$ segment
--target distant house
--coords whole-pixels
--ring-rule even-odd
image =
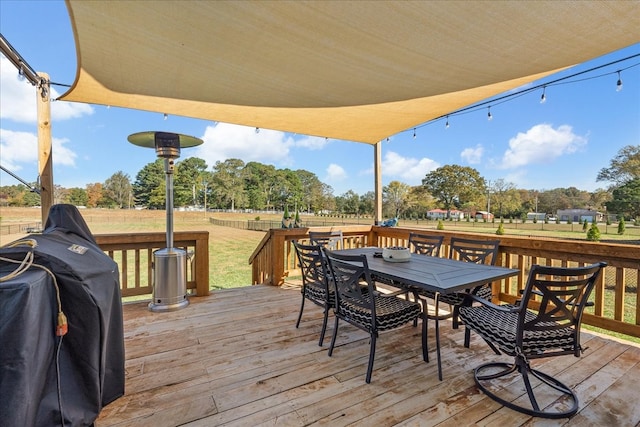
[[[494,215],[492,213],[485,211],[476,211],[475,216],[476,219],[483,220],[491,221],[494,219]]]
[[[527,213],[527,220],[529,221],[533,221],[534,219],[537,221],[544,221],[546,217],[546,213],[541,213],[535,212],[537,213],[532,212],[528,212],[530,213]]]
[[[604,218],[603,214],[599,212],[588,209],[568,209],[564,210],[557,210],[557,217],[562,221],[583,222],[586,218],[587,222],[602,222]]]
[[[453,218],[459,220],[464,219],[464,212],[457,210],[451,210],[449,211],[441,209],[432,209],[427,212],[427,219],[437,220],[438,219],[444,219]]]

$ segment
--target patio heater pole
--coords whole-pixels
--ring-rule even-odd
[[[176,310],[186,307],[189,303],[186,288],[186,251],[174,247],[173,230],[173,184],[174,160],[179,157],[181,147],[189,147],[203,144],[202,140],[197,138],[178,134],[163,132],[142,132],[130,135],[128,139],[132,144],[144,147],[155,148],[158,157],[164,159],[164,165],[166,180],[166,248],[154,251],[153,272],[153,290],[152,301],[148,304],[151,311],[160,312]]]

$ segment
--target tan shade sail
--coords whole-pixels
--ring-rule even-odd
[[[455,110],[538,79],[555,71],[640,42],[640,2],[634,1],[197,1],[66,1],[75,33],[78,59],[77,80],[62,100],[115,106],[361,142],[372,143]]]

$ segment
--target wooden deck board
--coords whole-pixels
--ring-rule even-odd
[[[213,292],[209,297],[193,298],[187,308],[169,313],[152,313],[142,304],[124,305],[126,361],[126,394],[105,408],[96,422],[96,427],[119,426],[249,426],[268,425],[291,426],[325,425],[400,426],[523,425],[637,425],[640,421],[640,408],[630,396],[635,395],[640,377],[640,347],[583,332],[584,356],[578,359],[571,356],[534,361],[543,371],[557,375],[576,390],[580,398],[580,412],[571,419],[551,420],[534,419],[503,407],[485,396],[474,385],[472,370],[476,365],[505,357],[494,355],[482,340],[473,335],[470,349],[463,348],[463,328],[452,330],[449,322],[441,322],[443,381],[438,381],[433,323],[429,327],[430,363],[423,362],[420,344],[420,327],[407,326],[380,334],[371,385],[364,382],[370,341],[366,333],[341,322],[333,357],[328,357],[327,350],[333,330],[333,315],[329,320],[324,346],[317,346],[323,314],[321,308],[307,302],[299,329],[295,327],[301,296],[296,286],[273,287],[255,286]],[[502,385],[516,398],[524,393],[517,383]]]

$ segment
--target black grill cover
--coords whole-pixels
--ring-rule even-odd
[[[124,341],[122,311],[118,265],[97,246],[81,214],[71,205],[54,205],[50,211],[44,232],[40,235],[29,235],[37,244],[34,250],[35,262],[51,270],[57,279],[63,311],[68,318],[68,333],[60,340],[55,334],[57,306],[53,281],[43,270],[33,267],[14,279],[0,283],[0,425],[13,426],[91,426],[103,407],[124,394]],[[0,257],[22,260],[30,249],[25,246],[0,248]],[[4,276],[16,267],[13,263],[0,261],[0,275]],[[59,406],[56,358],[59,344],[58,359],[62,415]]]

